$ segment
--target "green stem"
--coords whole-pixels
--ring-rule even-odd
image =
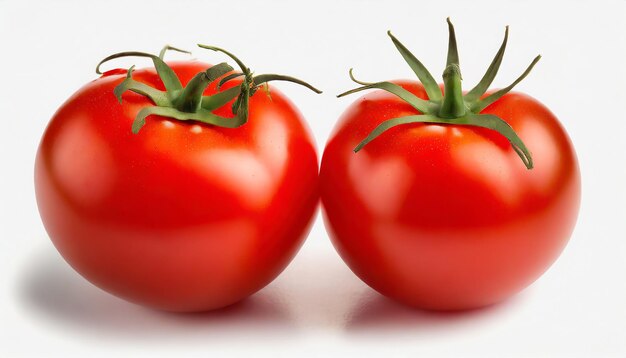
[[[184,89],[180,93],[177,97],[174,106],[178,111],[189,113],[196,113],[201,107],[204,92],[210,83],[234,69],[226,63],[221,63],[211,67],[205,71],[197,74],[192,78]]]
[[[464,116],[467,110],[463,98],[461,80],[462,80],[459,67],[457,64],[449,64],[446,68],[443,74],[444,84],[444,96],[442,104],[438,113],[439,117],[448,119],[457,118]]]
[[[210,83],[211,80],[205,71],[195,75],[189,82],[185,88],[184,88],[176,102],[174,107],[181,112],[192,113],[197,112],[200,107],[203,93]]]

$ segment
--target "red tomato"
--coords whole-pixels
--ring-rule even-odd
[[[326,226],[336,249],[355,274],[380,293],[410,305],[428,309],[443,310],[469,309],[493,304],[519,291],[534,281],[553,263],[565,246],[574,228],[580,201],[580,176],[576,156],[570,139],[556,117],[538,101],[524,94],[509,92],[479,113],[496,115],[507,122],[532,152],[535,168],[528,170],[505,137],[495,131],[470,125],[452,124],[411,123],[389,129],[354,154],[353,149],[379,125],[389,119],[417,115],[418,111],[399,97],[379,90],[359,98],[344,112],[325,148],[320,173],[320,189]],[[421,99],[429,99],[424,87],[415,81],[394,81]]]
[[[353,271],[370,286],[385,295],[418,307],[444,310],[480,307],[500,301],[530,284],[552,264],[566,244],[576,221],[580,196],[580,180],[577,160],[568,136],[554,115],[536,100],[522,93],[509,93],[483,111],[506,119],[533,152],[535,168],[528,171],[505,138],[489,130],[475,127],[440,124],[410,124],[390,129],[357,153],[352,152],[355,146],[379,124],[387,119],[416,114],[414,109],[393,95],[378,90],[359,99],[343,114],[324,151],[320,175],[321,194],[326,225],[337,250]],[[397,81],[401,86],[422,98],[427,98],[423,87],[417,82]]]
[[[35,178],[37,201],[43,222],[55,246],[71,266],[98,287],[130,301],[157,308],[175,311],[196,311],[218,308],[234,303],[264,287],[282,271],[299,249],[308,231],[318,200],[317,180],[318,170],[314,142],[301,114],[283,94],[271,87],[271,98],[261,89],[250,98],[248,123],[238,128],[225,128],[152,115],[138,134],[131,133],[131,125],[140,109],[154,105],[148,98],[135,93],[125,92],[122,104],[117,102],[112,90],[125,78],[126,71],[114,70],[89,83],[72,96],[55,114],[43,136],[36,159]],[[194,75],[210,67],[204,63],[189,61],[169,64],[185,86]],[[135,80],[163,90],[163,84],[153,69],[142,69],[132,73]],[[231,108],[228,104],[217,112],[228,115]],[[210,95],[216,92],[214,83],[203,94]],[[226,88],[242,81],[235,80],[225,84]]]

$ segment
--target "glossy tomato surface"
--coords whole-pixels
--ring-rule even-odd
[[[146,97],[130,92],[124,93],[122,105],[117,102],[112,89],[125,78],[125,70],[113,70],[79,90],[55,114],[45,132],[36,158],[35,177],[37,200],[42,220],[54,244],[68,263],[82,275],[100,288],[131,301],[156,308],[175,311],[195,311],[219,308],[236,302],[262,288],[277,276],[291,260],[303,242],[308,231],[318,200],[318,168],[313,139],[299,111],[284,95],[270,86],[271,97],[261,90],[251,98],[249,122],[241,127],[230,129],[154,116],[149,117],[138,135],[131,132],[131,124],[140,109],[153,105]],[[209,66],[199,62],[170,63],[184,85],[196,74]],[[134,79],[163,90],[163,85],[153,69],[144,69],[133,72]],[[225,105],[218,114],[229,115],[230,105]],[[214,84],[204,94],[215,93]]]
[[[564,248],[574,228],[580,202],[580,176],[576,156],[570,139],[556,117],[544,106],[529,96],[519,93],[509,93],[481,112],[497,115],[511,125],[532,153],[535,168],[528,171],[505,137],[487,129],[465,126],[416,123],[394,127],[376,138],[356,154],[352,150],[381,122],[393,118],[417,114],[411,106],[388,92],[376,91],[359,98],[342,115],[324,151],[320,175],[321,194],[326,225],[336,249],[355,274],[382,294],[416,307],[439,310],[469,309],[493,304],[519,291],[537,279],[555,260]],[[427,98],[424,88],[417,82],[395,81],[421,98]]]

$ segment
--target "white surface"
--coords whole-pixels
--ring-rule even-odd
[[[290,356],[380,356],[386,352],[396,356],[553,357],[625,357],[626,351],[626,117],[624,113],[626,73],[626,2],[494,2],[469,1],[464,3],[367,1],[257,2],[163,2],[25,2],[0,0],[1,83],[0,88],[0,273],[0,356],[171,356],[208,355]],[[71,270],[54,250],[39,220],[34,199],[32,172],[35,150],[46,123],[59,105],[82,84],[94,78],[93,66],[107,54],[125,50],[158,51],[165,42],[195,51],[194,55],[215,63],[225,58],[193,48],[198,41],[230,48],[257,72],[278,72],[302,78],[326,90],[320,97],[290,84],[278,84],[299,105],[314,131],[320,150],[340,112],[356,97],[338,100],[333,95],[352,87],[346,72],[352,65],[365,81],[409,77],[411,73],[384,33],[390,28],[436,75],[443,70],[447,40],[446,15],[455,21],[466,89],[479,79],[498,47],[506,24],[512,25],[509,46],[496,86],[505,86],[517,76],[538,52],[544,57],[533,72],[518,88],[546,103],[565,124],[577,148],[583,174],[583,201],[578,225],[570,243],[558,262],[536,283],[515,298],[489,309],[459,314],[434,314],[407,309],[384,299],[360,282],[345,266],[331,246],[319,217],[303,249],[284,273],[268,287],[241,304],[222,311],[197,315],[178,315],[156,312],[126,303],[95,288]],[[137,65],[150,65],[139,58]]]

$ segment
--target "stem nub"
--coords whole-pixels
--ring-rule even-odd
[[[182,112],[193,113],[197,111],[200,107],[203,92],[207,88],[211,81],[205,72],[201,72],[194,76],[189,82],[187,86],[186,86],[175,104],[175,108]]]
[[[462,81],[460,70],[458,64],[451,64],[446,67],[443,74],[444,86],[444,95],[442,103],[438,113],[439,117],[449,119],[459,118],[465,115],[467,111],[463,99],[462,85],[461,81]]]

